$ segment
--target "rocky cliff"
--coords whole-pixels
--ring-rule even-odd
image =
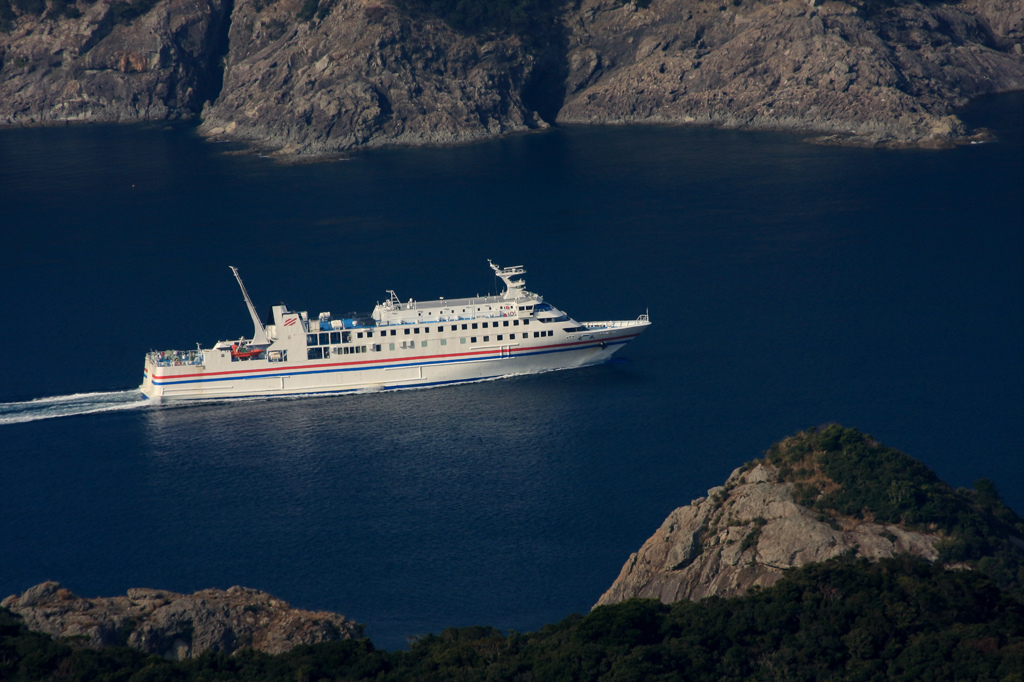
[[[1024,584],[1024,522],[998,500],[990,483],[976,491],[954,491],[918,462],[853,430],[832,426],[820,431],[810,430],[776,444],[765,459],[756,460],[734,471],[723,486],[710,489],[707,495],[671,512],[660,528],[628,560],[598,605],[620,602],[632,597],[655,598],[664,602],[744,595],[752,587],[774,585],[786,570],[843,555],[856,555],[873,561],[902,553],[959,568],[980,568],[1011,589]]]
[[[1021,43],[1024,32],[1024,6],[1003,0],[966,1],[960,4],[924,3],[878,0],[788,0],[783,2],[686,0],[652,0],[647,8],[610,0],[583,0],[579,10],[569,15],[570,39],[566,99],[557,120],[572,123],[693,123],[737,127],[807,131],[833,142],[872,145],[946,146],[969,133],[952,111],[980,94],[1024,88],[1024,61]]]
[[[545,126],[536,112],[563,123],[672,123],[805,131],[827,141],[846,144],[946,146],[971,134],[952,111],[978,95],[1024,88],[1024,5],[1014,0],[964,0],[954,3],[895,0],[574,0],[548,0],[556,10],[540,35],[516,36],[506,30],[459,32],[429,10],[434,4],[369,0],[0,0],[0,125],[22,125],[74,121],[130,121],[202,116],[202,133],[221,139],[236,139],[293,154],[326,154],[364,146],[460,142]]]
[[[191,117],[200,110],[204,101],[221,90],[217,60],[230,5],[221,0],[162,0],[140,16],[134,16],[124,3],[99,1],[71,12],[78,16],[23,15],[11,24],[7,32],[0,31],[0,125],[48,124],[71,121],[104,122],[149,121]]]
[[[263,0],[239,0],[234,10],[223,92],[204,113],[203,134],[244,140],[291,153],[317,154],[384,144],[429,144],[463,142],[541,126],[541,121],[523,105],[521,94],[533,71],[533,59],[516,37],[475,38],[459,34],[437,19],[414,19],[388,4],[371,0],[339,0],[320,18],[296,22],[297,3],[268,3]]]
[[[174,660],[190,658],[209,650],[231,653],[241,648],[250,648],[269,653],[281,653],[301,644],[310,644],[362,636],[361,627],[336,613],[299,611],[261,591],[236,586],[225,590],[208,589],[187,595],[160,590],[134,589],[119,597],[87,599],[76,596],[56,582],[46,582],[31,588],[21,595],[13,595],[3,600],[0,605],[20,615],[28,628],[57,637],[78,638],[84,646],[127,646]]]

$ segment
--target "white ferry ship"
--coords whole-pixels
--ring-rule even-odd
[[[523,266],[503,267],[488,262],[506,286],[502,294],[447,300],[402,302],[391,289],[388,300],[377,304],[370,316],[334,318],[328,311],[313,319],[282,304],[273,306],[267,326],[260,321],[236,268],[232,267],[255,327],[252,338],[218,342],[212,349],[151,352],[146,356],[142,394],[158,401],[322,394],[432,386],[584,366],[603,362],[650,325],[647,313],[628,321],[578,322],[525,288]]]

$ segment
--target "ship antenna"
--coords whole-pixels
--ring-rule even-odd
[[[254,332],[251,346],[269,346],[270,344],[266,336],[264,327],[257,314],[249,296],[236,267],[229,266],[233,273],[241,289],[244,299],[253,321],[254,325]]]

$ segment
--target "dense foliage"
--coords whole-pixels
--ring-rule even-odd
[[[8,32],[13,25],[13,23],[17,16],[13,10],[9,0],[0,0],[0,32]],[[2,67],[2,61],[0,61],[0,67]]]
[[[116,24],[126,24],[131,22],[135,19],[146,14],[157,4],[158,0],[118,0],[110,4],[110,8],[112,21]]]
[[[1024,562],[1021,551],[1012,545],[1009,537],[1024,538],[1024,520],[1001,502],[996,486],[987,479],[977,480],[973,490],[953,490],[922,463],[894,449],[885,447],[858,430],[832,425],[822,429],[810,429],[774,445],[767,453],[767,459],[779,469],[781,480],[794,483],[798,502],[825,514],[844,516],[942,533],[946,538],[939,546],[941,562],[967,562],[986,573],[1005,589],[1024,590]]]
[[[9,32],[19,15],[26,15],[41,18],[45,20],[53,20],[65,17],[74,19],[82,16],[82,10],[79,5],[85,6],[93,4],[96,0],[0,0],[0,32]],[[108,18],[113,24],[126,24],[147,13],[157,4],[158,0],[116,0],[111,3]]]
[[[413,14],[433,16],[443,20],[455,29],[473,34],[488,33],[511,33],[523,36],[534,36],[548,31],[555,23],[558,14],[565,4],[565,0],[397,0],[396,5]]]
[[[534,633],[505,635],[489,627],[452,629],[417,640],[406,652],[380,652],[366,639],[299,647],[278,657],[245,650],[234,656],[212,653],[179,664],[125,649],[81,650],[28,631],[8,612],[0,612],[0,680],[228,681],[233,680],[716,680],[829,679],[858,680],[916,680],[925,679],[1024,680],[1024,605],[976,572],[950,570],[906,557],[874,563],[847,557],[789,572],[775,587],[750,593],[747,597],[665,605],[653,600],[635,600],[598,608],[585,617],[574,616]]]

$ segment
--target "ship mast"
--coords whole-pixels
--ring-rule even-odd
[[[525,268],[521,265],[502,268],[488,259],[488,263],[497,276],[502,279],[507,289],[502,294],[503,298],[507,300],[516,300],[524,295],[528,295],[530,293],[525,291],[525,282],[522,278],[513,280],[512,278],[526,274]]]
[[[233,273],[241,289],[244,299],[254,323],[254,331],[253,338],[249,345],[255,347],[265,347],[271,345],[266,336],[264,327],[257,314],[236,267],[229,266]]]

